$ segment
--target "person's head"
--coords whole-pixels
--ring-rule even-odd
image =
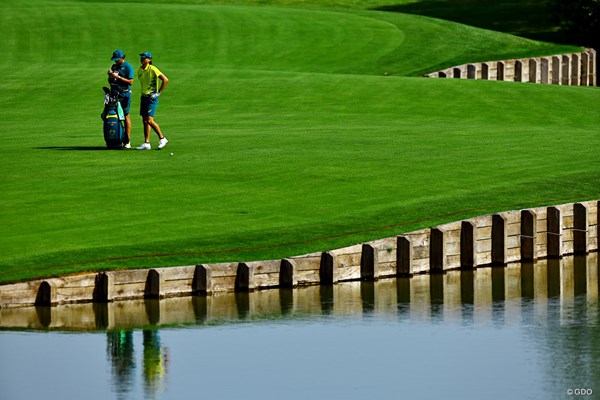
[[[152,54],[150,51],[146,51],[144,52],[139,54],[140,56],[140,61],[143,67],[144,66],[150,64],[152,64]]]
[[[125,58],[125,54],[123,50],[122,50],[119,49],[114,51],[112,56],[111,60],[117,64],[121,64],[123,63]]]

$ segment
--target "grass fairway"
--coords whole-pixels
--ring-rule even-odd
[[[342,7],[304,7],[270,4],[210,5],[200,1],[172,4],[163,2],[121,3],[66,0],[8,0],[0,3],[1,65],[5,75],[0,84],[3,141],[0,182],[0,283],[81,271],[277,258],[333,248],[494,211],[598,198],[600,194],[599,143],[600,93],[597,89],[493,82],[417,78],[418,73],[469,61],[558,53],[575,49],[420,16]],[[102,90],[113,49],[124,48],[133,67],[138,67],[137,53],[149,48],[155,55],[154,63],[172,80],[161,98],[157,119],[171,143],[162,151],[104,151],[101,124]],[[132,104],[133,146],[142,142],[137,81]],[[132,21],[113,17],[115,7]]]

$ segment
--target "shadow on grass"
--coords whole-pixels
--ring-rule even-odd
[[[36,147],[32,149],[39,150],[52,150],[73,151],[95,151],[118,150],[122,149],[109,149],[104,146],[49,146],[45,147]]]
[[[378,7],[377,10],[415,14],[452,21],[476,27],[512,34],[531,39],[562,44],[570,44],[569,39],[559,32],[547,0],[422,0],[411,3]]]

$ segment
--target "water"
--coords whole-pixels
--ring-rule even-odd
[[[104,305],[80,305],[0,311],[0,399],[182,399],[186,398],[251,399],[592,399],[600,398],[600,325],[598,263],[596,254],[586,257],[464,272],[455,271],[440,275],[384,280],[374,283],[349,282],[332,286],[151,301],[134,301]]]

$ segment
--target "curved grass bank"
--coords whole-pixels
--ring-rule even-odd
[[[122,30],[113,16],[114,4],[82,1],[10,0],[0,3],[4,79],[0,82],[1,130],[4,134],[0,181],[0,282],[5,283],[82,272],[272,259],[329,250],[488,213],[600,197],[598,157],[600,114],[597,108],[600,92],[595,88],[551,87],[414,78],[419,73],[470,61],[561,53],[576,49],[521,38],[434,19],[388,12],[345,9],[145,3],[118,4],[131,18],[129,29]],[[162,97],[158,118],[170,142],[166,152],[104,151],[101,129],[102,90],[111,53],[120,46],[136,66],[135,53],[148,49],[155,53],[155,63],[172,81]],[[135,115],[139,102],[133,95],[133,141],[141,140],[141,122]]]

